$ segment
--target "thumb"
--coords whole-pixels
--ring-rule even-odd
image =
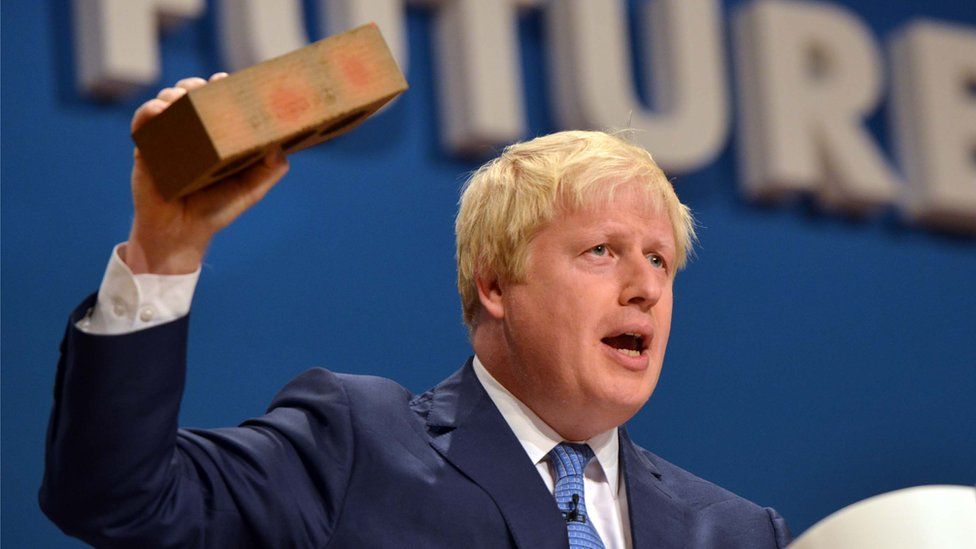
[[[212,224],[218,230],[229,224],[259,201],[279,182],[289,169],[289,164],[283,152],[277,147],[260,162],[234,176],[191,195],[194,199],[199,194],[200,207],[206,210]]]

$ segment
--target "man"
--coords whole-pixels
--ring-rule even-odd
[[[459,371],[428,392],[416,396],[389,380],[312,370],[295,379],[275,397],[267,414],[231,429],[178,430],[176,422],[185,371],[186,315],[201,260],[211,237],[258,201],[288,168],[280,153],[269,155],[261,166],[172,203],[163,202],[136,151],[132,179],[135,215],[128,242],[115,250],[100,291],[75,311],[62,345],[41,495],[42,509],[66,532],[96,545],[258,547],[783,547],[790,539],[783,518],[689,474],[632,443],[622,425],[646,403],[658,380],[670,329],[673,281],[694,240],[691,216],[647,152],[603,132],[562,132],[512,146],[473,175],[466,186],[457,219],[458,287],[475,354]],[[186,79],[139,108],[132,121],[137,128],[203,79]]]

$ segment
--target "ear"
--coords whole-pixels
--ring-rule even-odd
[[[504,317],[504,306],[502,296],[502,287],[496,275],[492,272],[479,271],[475,275],[475,282],[478,292],[479,301],[483,310],[491,317],[495,319],[500,319]]]

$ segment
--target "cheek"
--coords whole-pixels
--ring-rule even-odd
[[[574,348],[577,352],[595,347],[594,333],[602,315],[598,307],[594,306],[596,299],[579,292],[568,296],[560,303],[554,307],[555,314],[551,320],[553,330],[560,330],[558,336],[566,346]]]
[[[654,314],[656,319],[657,338],[659,341],[662,352],[668,341],[669,337],[672,315],[673,295],[669,290],[661,298],[655,306]]]
[[[587,286],[580,284],[578,280],[549,276],[538,276],[531,284],[515,288],[510,294],[510,302],[508,311],[522,319],[531,320],[539,325],[533,328],[557,332],[557,326],[565,330],[569,326],[574,326],[586,318],[586,308],[589,300],[586,296]]]
[[[557,295],[547,292],[518,292],[511,296],[506,313],[506,322],[509,340],[522,360],[541,365],[540,370],[545,370],[545,378],[561,377],[573,369],[568,366],[586,355],[589,361],[593,360],[587,334],[587,327],[592,322],[584,309],[585,303],[578,295],[566,294]]]
[[[559,304],[549,304],[545,295],[541,295],[535,288],[520,287],[509,292],[505,299],[505,316],[504,321],[508,339],[513,351],[523,359],[537,360],[558,350],[562,346],[557,338],[561,335],[555,320],[559,318]]]

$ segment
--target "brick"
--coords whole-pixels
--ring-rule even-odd
[[[136,131],[133,138],[163,196],[169,200],[185,195],[247,168],[278,145],[289,154],[339,136],[357,126],[382,106],[407,89],[407,83],[374,23],[318,41],[305,47],[234,73],[228,77],[189,92]]]

